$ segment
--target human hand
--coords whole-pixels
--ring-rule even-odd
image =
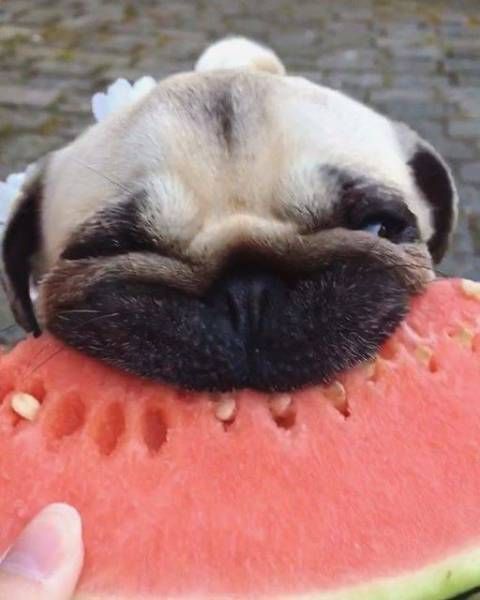
[[[29,523],[6,554],[0,561],[0,600],[71,600],[82,567],[84,550],[83,548],[81,522],[78,512],[69,505],[57,503],[47,506]]]

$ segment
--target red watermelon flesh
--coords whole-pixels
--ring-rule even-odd
[[[414,301],[409,317],[383,349],[375,363],[361,366],[328,387],[316,387],[285,396],[268,396],[245,390],[225,397],[184,393],[119,372],[67,348],[49,336],[23,342],[0,360],[0,556],[33,513],[51,501],[68,501],[83,514],[87,556],[77,598],[247,597],[251,598],[292,596],[338,600],[442,600],[480,584],[480,285],[447,279],[431,285],[426,294]],[[35,404],[30,395],[40,402],[36,416]]]

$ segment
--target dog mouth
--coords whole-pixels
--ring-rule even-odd
[[[59,304],[47,315],[46,326],[55,335],[78,350],[129,372],[191,390],[223,392],[243,388],[251,388],[263,391],[289,391],[313,384],[329,382],[340,372],[374,356],[383,342],[391,335],[407,313],[412,290],[395,271],[378,262],[359,258],[346,261],[338,261],[311,272],[293,275],[256,267],[242,266],[224,271],[202,295],[194,295],[162,283],[149,283],[119,276],[100,280],[87,289],[81,300]]]

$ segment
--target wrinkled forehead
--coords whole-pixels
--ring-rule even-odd
[[[191,175],[216,176],[226,169],[245,168],[249,162],[251,168],[260,171],[271,161],[270,167],[279,175],[292,170],[331,164],[360,172],[367,171],[371,176],[390,184],[402,186],[408,177],[407,168],[391,123],[369,108],[331,89],[315,85],[304,79],[238,71],[214,73],[190,73],[173,76],[163,81],[142,101],[117,116],[96,126],[71,146],[79,159],[83,157],[107,170],[116,168],[121,176],[136,177],[146,172],[175,168],[181,176],[186,164]]]
[[[332,200],[324,174],[333,166],[337,173],[352,173],[394,190],[408,203],[414,196],[413,183],[392,126],[387,119],[344,95],[299,78],[237,71],[211,73],[190,73],[173,76],[163,81],[143,100],[93,127],[77,140],[54,156],[46,183],[47,204],[43,222],[54,219],[57,225],[50,243],[57,248],[73,228],[104,205],[125,197],[125,190],[131,193],[141,192],[156,200],[169,197],[168,210],[181,216],[201,210],[203,220],[210,218],[220,219],[235,212],[245,212],[270,218],[276,205],[311,203],[316,193],[320,190],[322,207],[327,210]]]
[[[264,153],[270,160],[272,146],[275,150],[276,168],[289,170],[298,166],[303,169],[311,161],[313,166],[332,163],[359,172],[367,170],[371,176],[395,184],[402,185],[407,175],[407,169],[393,128],[389,120],[345,95],[297,77],[281,77],[262,73],[227,72],[223,73],[190,73],[172,77],[164,81],[135,111],[129,124],[130,135],[145,150],[150,149],[156,161],[161,154],[165,159],[197,158],[196,164],[203,170],[207,160],[209,169],[214,165],[240,161],[242,165],[247,161],[263,165]]]

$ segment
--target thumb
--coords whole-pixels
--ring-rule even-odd
[[[83,548],[80,516],[74,508],[66,504],[57,503],[47,506],[30,522],[0,562],[0,600],[69,600],[72,596],[83,564]]]

